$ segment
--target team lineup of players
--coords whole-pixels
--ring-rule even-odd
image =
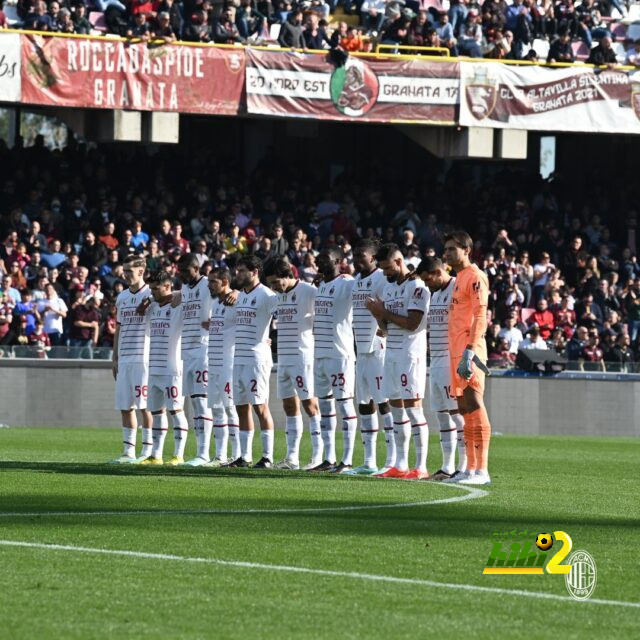
[[[299,449],[303,433],[301,406],[308,417],[312,456],[304,470],[394,478],[480,484],[490,483],[487,465],[490,426],[483,400],[486,353],[485,341],[488,282],[484,273],[469,260],[473,240],[464,232],[455,232],[444,238],[444,260],[428,257],[411,273],[397,245],[362,241],[354,250],[355,277],[339,274],[340,253],[330,248],[317,256],[317,287],[297,280],[286,258],[272,258],[263,263],[253,256],[238,259],[235,276],[221,267],[202,277],[196,256],[184,254],[177,263],[182,289],[172,291],[173,276],[165,272],[151,274],[144,283],[145,259],[132,256],[125,261],[124,271],[129,287],[118,296],[113,369],[116,385],[116,408],[122,415],[124,452],[114,463],[300,469]],[[287,457],[274,465],[274,423],[269,408],[269,381],[273,363],[269,333],[273,321],[277,329],[277,393],[286,417]],[[428,428],[422,405],[426,387],[428,350],[430,407],[437,414],[442,452],[442,467],[432,475],[427,472]],[[197,449],[195,459],[183,461],[189,425],[183,410],[185,398],[190,398]],[[260,427],[263,456],[253,465],[254,412]],[[174,452],[168,463],[163,462],[163,448],[170,418],[173,430]],[[379,468],[376,453],[379,428],[385,433],[386,461]],[[364,449],[362,465],[353,466],[358,421]],[[136,457],[137,409],[142,411],[142,452]],[[342,456],[336,456],[336,433],[339,417],[342,423]],[[410,441],[414,441],[415,463],[410,467]],[[213,433],[216,454],[209,455]],[[458,275],[452,278],[447,265]]]

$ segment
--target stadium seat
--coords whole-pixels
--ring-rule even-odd
[[[627,32],[627,38],[628,38],[634,41],[640,37],[640,23],[634,23],[629,26]]]
[[[522,308],[521,313],[521,319],[524,324],[528,324],[528,321],[531,316],[536,312],[536,308]]]
[[[3,10],[9,26],[15,26],[20,23],[20,19],[17,12],[17,6],[13,5],[5,4]]]
[[[550,43],[545,39],[537,39],[533,41],[532,48],[535,50],[539,60],[546,60],[549,51]]]
[[[578,60],[584,61],[589,57],[590,51],[586,44],[581,41],[577,42],[572,42],[571,46],[575,57]]]
[[[624,41],[627,36],[627,26],[621,23],[614,23],[612,22],[609,26],[613,36],[613,39],[619,41]]]
[[[277,42],[280,33],[281,27],[280,23],[275,23],[270,26],[269,33],[269,39],[270,41]]]
[[[331,25],[335,24],[336,28],[338,22],[344,22],[351,26],[358,27],[360,19],[359,15],[355,14],[346,14],[341,6],[338,6],[330,16]]]
[[[618,63],[623,64],[626,58],[626,50],[624,44],[621,42],[613,42],[612,47],[616,55],[616,60],[617,58]]]
[[[101,33],[106,33],[108,30],[104,14],[103,12],[95,11],[90,11],[88,18],[92,26],[94,31]]]

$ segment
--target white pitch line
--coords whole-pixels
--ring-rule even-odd
[[[0,512],[0,518],[13,517],[60,517],[83,516],[143,516],[166,515],[228,515],[259,514],[293,514],[360,511],[371,510],[414,507],[462,502],[481,498],[487,495],[487,491],[471,487],[443,484],[437,486],[461,489],[466,491],[464,495],[454,497],[414,502],[367,505],[353,505],[329,507],[307,508],[254,509],[237,510],[231,509],[160,510],[102,511],[85,512],[81,511],[47,512]]]
[[[506,595],[567,602],[580,606],[584,604],[592,604],[634,608],[640,608],[640,602],[634,602],[599,599],[594,598],[582,601],[578,601],[568,596],[514,589],[508,589],[465,584],[448,583],[429,580],[353,572],[318,569],[295,566],[225,560],[213,558],[193,557],[145,552],[53,544],[49,544],[10,540],[0,540],[0,546],[106,555],[213,565],[226,567],[316,575],[329,577],[437,588]]]

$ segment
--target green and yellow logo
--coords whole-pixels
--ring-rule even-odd
[[[484,575],[544,575],[545,573],[555,575],[564,575],[567,590],[574,599],[583,600],[591,597],[597,582],[597,574],[595,562],[587,551],[575,551],[570,555],[573,545],[571,537],[565,532],[542,533],[535,535],[525,530],[519,533],[515,531],[500,533],[496,532],[493,537],[492,548],[483,571]]]

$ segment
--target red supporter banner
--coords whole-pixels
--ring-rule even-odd
[[[597,68],[578,66],[560,68],[516,67],[499,64],[491,65],[467,62],[461,62],[461,85],[460,124],[465,126],[575,132],[586,131],[602,133],[640,133],[640,72],[611,68]]]
[[[258,51],[249,49],[247,53],[246,77],[247,109],[249,113],[262,115],[352,121],[451,124],[456,123],[459,86],[459,62],[439,62],[419,59],[405,60],[378,58],[349,57],[343,66],[334,66],[326,56],[291,52]]]
[[[203,46],[166,45],[152,46],[142,43],[134,44],[118,40],[44,37],[37,35],[21,35],[22,64],[22,101],[26,103],[72,107],[149,110],[227,115],[235,115],[239,112],[245,78],[245,53],[243,49],[225,49]]]

